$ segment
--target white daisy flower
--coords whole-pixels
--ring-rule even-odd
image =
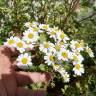
[[[38,26],[40,24],[37,22],[32,22],[32,27],[34,27],[34,28]]]
[[[26,43],[20,39],[18,38],[16,38],[16,42],[15,46],[17,50],[21,53],[23,53],[25,51],[26,47]]]
[[[50,36],[50,38],[53,38],[56,42],[57,38],[57,35],[55,34],[59,31],[53,28],[49,28],[51,29],[47,32]]]
[[[47,53],[45,57],[44,55],[45,64],[46,63],[49,65],[54,64],[55,58],[54,54],[50,53]]]
[[[68,73],[69,72],[65,72],[62,76],[64,80],[64,82],[69,82],[70,81],[70,77]]]
[[[49,31],[50,30],[49,25],[45,24],[39,24],[39,28],[44,30]]]
[[[63,67],[59,72],[60,73],[64,80],[64,82],[69,82],[70,78],[69,73],[68,75],[68,71],[67,73]]]
[[[55,48],[57,52],[60,51],[61,47],[61,44],[56,43],[55,46]]]
[[[75,74],[80,76],[84,73],[84,69],[82,64],[75,62],[73,63],[74,67],[73,70]]]
[[[60,52],[57,53],[59,61],[60,60],[67,61],[72,58],[72,52],[69,52],[71,51],[64,49],[66,48],[61,48]]]
[[[55,64],[52,64],[53,68],[55,71],[59,71],[61,69],[61,65],[57,63],[53,63]]]
[[[56,31],[52,30],[51,32],[50,30],[49,36],[50,34],[50,38],[54,38],[55,40],[56,36]]]
[[[6,45],[10,47],[14,47],[15,43],[16,43],[15,39],[17,38],[12,36],[10,38],[9,37],[5,43],[4,41],[4,45]]]
[[[55,25],[53,28],[49,28],[48,32],[46,33],[54,35],[55,33],[54,32],[56,32],[56,33],[60,31],[59,30],[57,26],[56,28]],[[51,32],[52,32],[52,33],[51,34]]]
[[[35,42],[37,41],[39,37],[37,32],[34,32],[32,28],[30,28],[22,34],[25,36],[23,36],[23,40],[27,42],[28,43],[32,42],[30,43]]]
[[[90,49],[87,45],[86,48],[85,48],[87,53],[88,53],[90,57],[94,57],[94,53],[92,52],[91,47]]]
[[[59,30],[60,31],[56,33],[58,41],[62,41],[62,39],[64,43],[65,42],[70,39],[68,37],[66,34],[65,35],[63,31]]]
[[[29,27],[27,28],[33,27],[37,27],[38,23],[39,22],[31,22],[33,23],[29,22],[26,22],[24,26]]]
[[[69,72],[64,71],[66,70],[60,66],[57,71],[60,73],[64,80],[64,82],[69,82],[70,78],[70,77],[68,73]]]
[[[33,49],[34,48],[34,44],[32,43],[27,43],[26,46],[26,48]]]
[[[32,57],[27,54],[29,53],[24,53],[26,54],[22,54],[18,56],[17,61],[18,62],[17,65],[19,68],[25,69],[29,68],[27,67],[32,65],[31,58]]]
[[[24,26],[29,27],[27,28],[31,27],[31,23],[30,22],[26,22]]]
[[[61,48],[67,48],[68,46],[68,44],[62,41],[58,43],[61,45]]]
[[[84,60],[83,56],[79,53],[80,54],[74,53],[73,52],[73,57],[72,58],[74,63],[74,61],[77,62],[82,63],[83,59]]]
[[[40,29],[39,28],[38,33],[44,33],[44,31]]]
[[[41,32],[38,30],[41,30],[37,27],[33,27],[35,28],[32,28],[33,32]]]
[[[45,53],[50,52],[54,52],[55,51],[54,44],[49,42],[44,42],[42,45],[41,43],[39,48],[40,50],[41,51]]]
[[[65,50],[68,46],[68,44],[67,44],[62,41],[60,42],[55,43],[55,47],[56,51],[60,51],[61,48],[65,48]]]
[[[84,46],[82,45],[83,44],[77,41],[73,41],[72,39],[71,44],[70,46],[73,52],[74,51],[76,50],[79,51],[79,52],[84,50]]]

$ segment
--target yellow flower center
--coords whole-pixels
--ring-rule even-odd
[[[68,58],[68,54],[66,52],[62,52],[62,56],[65,58]]]
[[[47,27],[49,26],[45,25],[42,27],[47,30],[49,28]]]
[[[37,28],[33,28],[33,29],[36,33],[39,29]]]
[[[54,69],[55,68],[59,68],[60,67],[59,64],[53,64]]]
[[[27,58],[22,58],[22,62],[23,64],[27,64],[28,61]]]
[[[75,67],[77,70],[80,70],[81,67],[80,64],[76,64]]]
[[[50,55],[50,60],[53,61],[54,61],[54,56],[52,55]]]
[[[34,36],[32,33],[29,33],[28,36],[28,38],[32,39]]]
[[[23,43],[22,42],[18,42],[17,45],[20,49],[21,48],[23,47]]]
[[[15,41],[11,39],[7,41],[9,42],[8,43],[11,45],[15,43]]]
[[[51,35],[55,35],[56,33],[57,32],[53,31],[52,30]]]
[[[64,42],[60,42],[61,45],[64,45]]]
[[[51,46],[47,43],[45,44],[44,45],[45,48],[49,48]]]
[[[76,48],[80,48],[81,46],[81,44],[79,43],[77,43],[75,44]]]
[[[56,45],[55,48],[58,52],[59,51],[61,46],[60,45]]]
[[[78,61],[78,57],[74,55],[73,58],[74,61]]]
[[[65,36],[63,32],[60,34],[60,38],[63,39],[64,39]]]
[[[32,27],[32,23],[29,23],[29,26]]]

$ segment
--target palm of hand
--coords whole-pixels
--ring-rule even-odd
[[[15,71],[14,66],[15,63],[14,60],[10,59],[13,57],[11,57],[13,52],[9,48],[5,47],[7,48],[3,47],[0,47],[0,96],[45,96],[46,92],[44,90],[38,91],[35,92],[35,91],[25,89],[21,87],[20,86],[32,83],[32,82],[36,83],[35,82],[43,81],[41,82],[49,82],[51,77],[50,76],[48,73],[42,73],[44,74],[38,73],[34,72],[36,73],[17,72]]]

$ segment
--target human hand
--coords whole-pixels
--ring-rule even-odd
[[[32,72],[27,72],[19,71],[21,72],[16,72],[15,69],[16,62],[12,57],[18,53],[15,53],[15,50],[11,48],[11,49],[5,46],[1,46],[0,49],[0,96],[46,96],[46,91],[44,90],[38,90],[34,91],[23,88],[22,86],[28,84],[40,82],[50,82],[51,78],[51,75],[50,74],[45,72],[46,73],[40,73],[36,72],[30,73]]]

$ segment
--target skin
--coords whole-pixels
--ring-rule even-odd
[[[27,89],[26,89],[21,86],[25,86],[24,85],[33,83],[42,82],[49,83],[51,79],[51,75],[50,74],[45,72],[46,73],[31,72],[15,71],[16,67],[15,68],[16,62],[12,57],[17,54],[14,49],[3,46],[0,46],[0,96],[46,96],[46,90],[38,90],[34,91]]]

